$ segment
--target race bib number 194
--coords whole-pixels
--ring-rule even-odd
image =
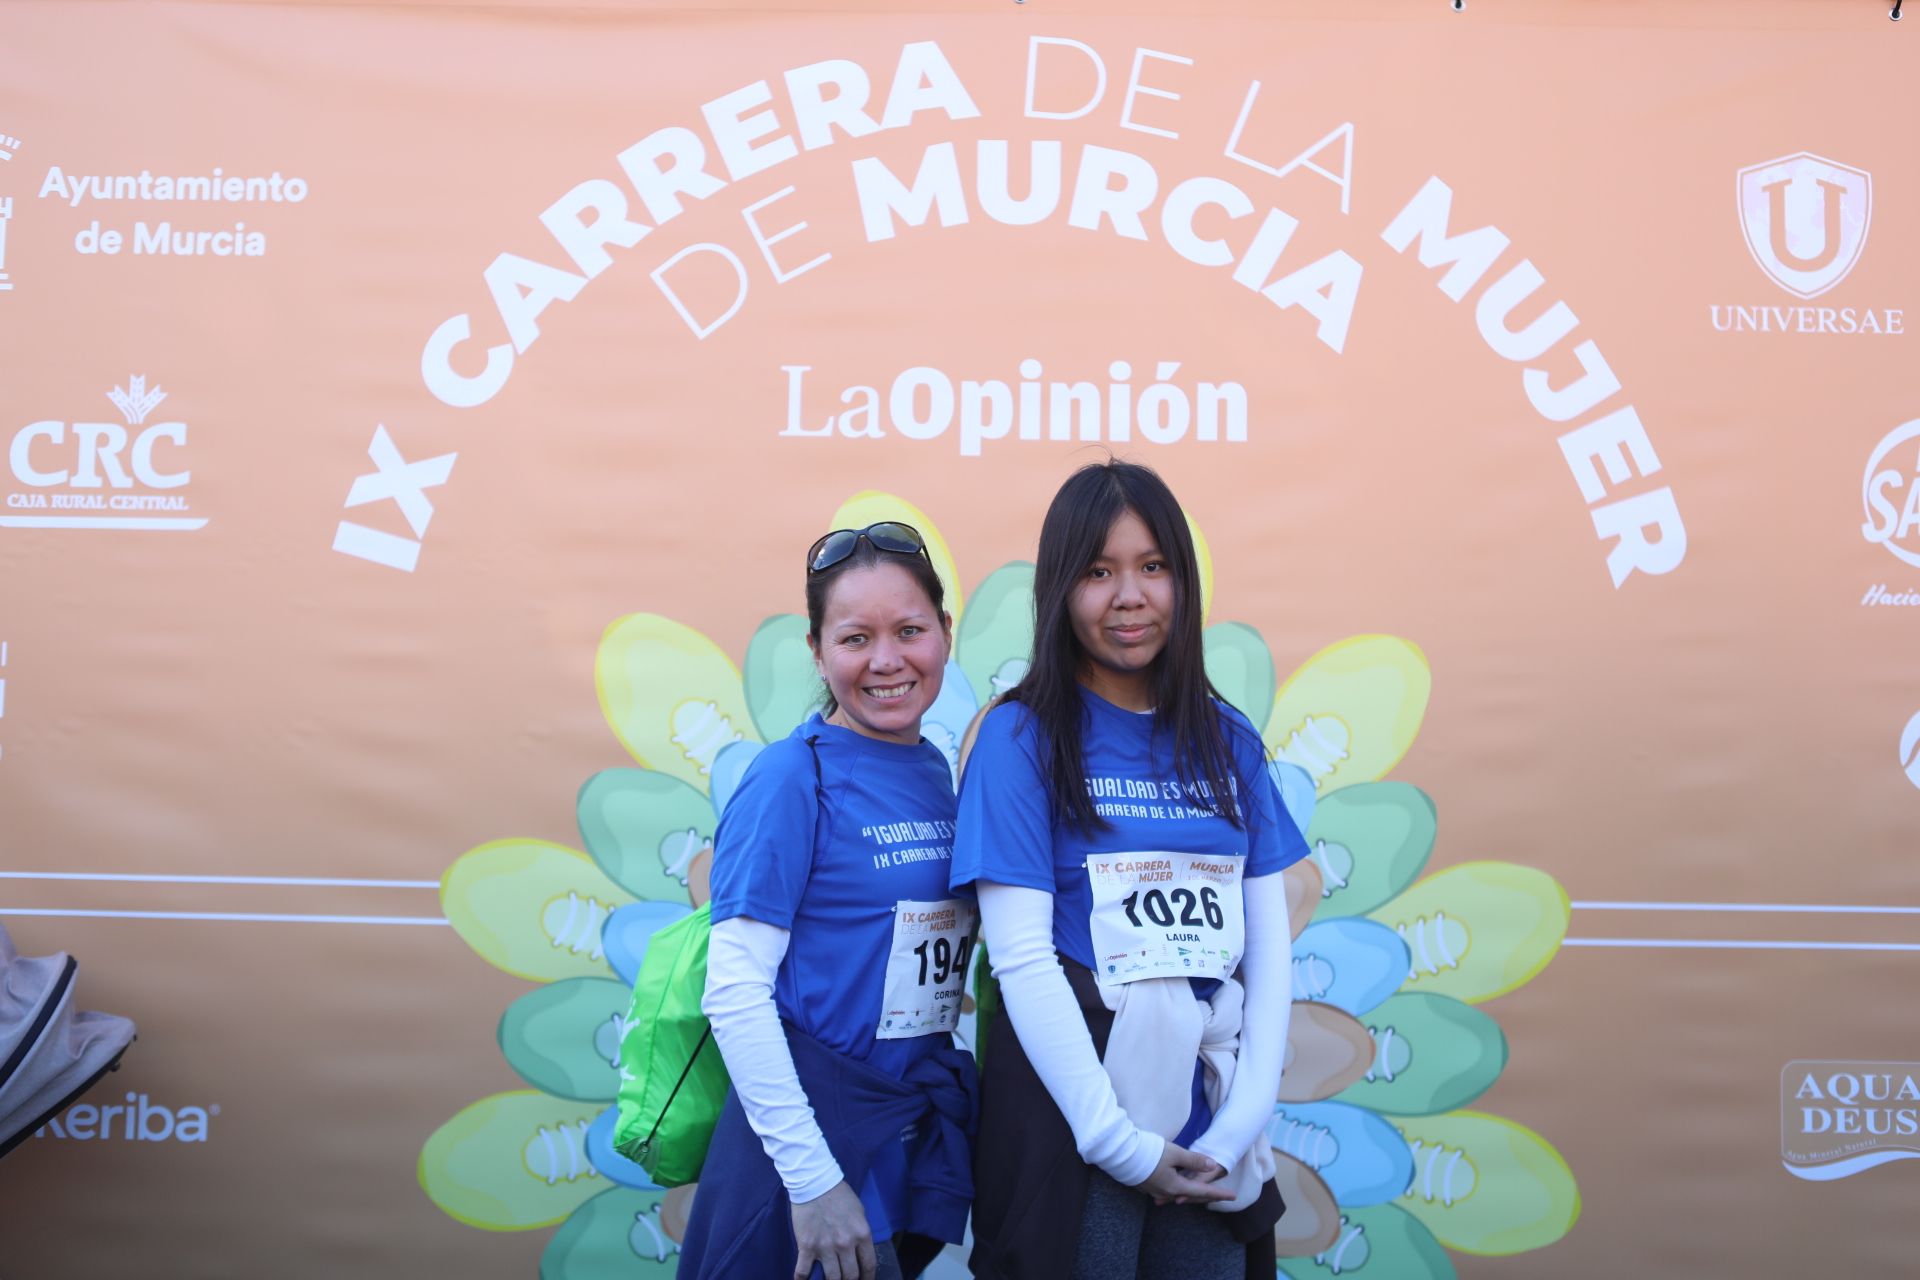
[[[977,913],[974,903],[959,898],[933,902],[902,900],[896,906],[893,939],[887,967],[883,1009],[875,1037],[882,1039],[906,1038],[956,1029],[976,931]]]
[[[1244,948],[1245,921],[1241,886],[1244,858],[1236,856],[1165,852],[1138,852],[1091,856],[1086,863],[1092,894],[1090,924],[1097,976],[1102,983],[1115,984],[1160,977],[1227,978],[1235,971]]]

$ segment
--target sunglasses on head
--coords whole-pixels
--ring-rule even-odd
[[[813,543],[807,554],[808,574],[822,572],[842,562],[853,554],[860,540],[865,539],[878,550],[902,554],[919,554],[931,560],[924,538],[915,528],[902,522],[885,521],[872,524],[862,529],[838,529],[825,534]]]

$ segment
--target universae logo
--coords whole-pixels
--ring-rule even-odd
[[[125,423],[40,420],[16,429],[6,451],[14,489],[6,495],[0,528],[190,531],[206,526],[207,518],[180,514],[191,510],[185,490],[193,477],[180,457],[188,442],[189,424],[174,419],[147,424],[147,419],[169,395],[156,384],[150,388],[144,375],[133,375],[105,395],[120,413]]]
[[[1740,169],[1736,176],[1736,210],[1744,242],[1755,263],[1776,285],[1805,303],[1826,294],[1848,277],[1860,260],[1868,238],[1872,216],[1872,177],[1867,171],[1802,150]],[[1711,304],[1712,327],[1721,332],[1903,335],[1903,309],[1848,306]]]
[[[1872,186],[1868,172],[1803,151],[1741,169],[1736,180],[1741,228],[1754,259],[1777,284],[1806,300],[1829,291],[1851,272],[1864,248],[1871,220]]]

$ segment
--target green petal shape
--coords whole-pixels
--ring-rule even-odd
[[[579,976],[606,976],[611,968],[604,956],[602,930],[608,915],[633,899],[603,874],[590,857],[564,846],[536,839],[505,839],[482,844],[462,855],[443,873],[440,897],[443,912],[460,937],[482,958],[514,976],[544,982]]]
[[[586,1129],[605,1104],[566,1102],[531,1090],[497,1094],[471,1104],[436,1130],[422,1147],[416,1170],[422,1188],[446,1214],[468,1225],[490,1230],[523,1230],[556,1224],[611,1183],[590,1164],[585,1153]]]
[[[540,987],[517,999],[503,1014],[498,1029],[499,1044],[509,1065],[529,1084],[553,1096],[580,1101],[610,1102],[617,1096],[619,1049],[631,996],[626,984],[607,978],[574,978]]]
[[[1277,678],[1271,652],[1258,631],[1244,623],[1224,622],[1207,628],[1204,633],[1205,670],[1208,678],[1228,702],[1247,716],[1257,731],[1263,731],[1273,711]]]
[[[583,1204],[559,1229],[543,1253],[539,1273],[541,1280],[638,1280],[675,1275],[680,1244],[669,1237],[660,1221],[665,1192],[618,1187],[604,1192]]]
[[[1581,1200],[1573,1174],[1559,1153],[1538,1134],[1501,1116],[1458,1110],[1445,1115],[1397,1122],[1416,1159],[1411,1188],[1397,1203],[1419,1218],[1446,1247],[1473,1254],[1508,1255],[1546,1247],[1562,1238],[1580,1216]]]
[[[1540,972],[1557,952],[1568,926],[1571,905],[1563,888],[1546,872],[1516,864],[1487,861],[1460,864],[1428,877],[1368,915],[1394,928],[1408,944],[1413,964],[1406,988],[1479,1003],[1518,988]]]
[[[1425,1115],[1454,1110],[1477,1098],[1498,1078],[1508,1059],[1508,1045],[1503,1032],[1493,1018],[1461,1001],[1440,995],[1405,993],[1389,998],[1360,1017],[1376,1043],[1375,1060],[1366,1076],[1337,1095],[1338,1099],[1391,1115]]]
[[[1292,1280],[1325,1280],[1333,1276],[1356,1277],[1360,1280],[1455,1280],[1457,1273],[1445,1250],[1419,1220],[1393,1204],[1341,1210],[1340,1237],[1330,1248],[1309,1258],[1280,1258],[1278,1274]]]
[[[980,584],[957,628],[955,656],[982,707],[1022,677],[1031,658],[1033,638],[1033,564],[1015,560],[996,569]]]
[[[1317,920],[1370,912],[1406,889],[1417,878],[1431,856],[1438,819],[1432,801],[1421,789],[1401,781],[1354,784],[1320,797],[1305,837],[1323,878],[1322,900],[1313,917]]]
[[[767,618],[753,635],[748,647],[742,674],[747,707],[762,741],[770,743],[784,739],[820,701],[821,682],[808,643],[808,620],[801,615],[783,614]]]
[[[609,877],[630,893],[642,899],[688,902],[687,873],[694,856],[710,846],[717,820],[707,794],[679,778],[647,769],[608,769],[595,774],[581,787],[575,812],[586,849]]]

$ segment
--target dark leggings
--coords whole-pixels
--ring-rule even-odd
[[[1091,1170],[1072,1280],[1245,1280],[1248,1248],[1235,1240],[1227,1217],[1199,1205],[1154,1205],[1146,1193],[1122,1185],[1098,1169]]]

